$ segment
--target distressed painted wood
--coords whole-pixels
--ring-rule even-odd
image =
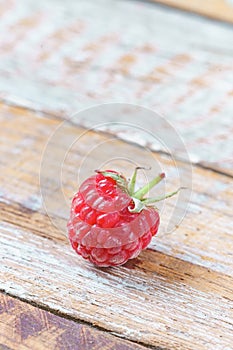
[[[48,112],[65,118],[84,107],[105,102],[123,102],[145,105],[165,115],[183,137],[192,161],[232,174],[232,112],[233,104],[232,93],[233,71],[232,61],[233,49],[232,41],[233,33],[232,27],[222,24],[144,2],[132,1],[96,0],[80,1],[70,0],[68,8],[62,1],[44,1],[24,0],[19,3],[14,1],[1,2],[0,41],[0,98],[10,103]],[[217,0],[201,2],[203,10],[208,7],[221,13]],[[227,16],[230,15],[231,2],[225,2]],[[194,1],[186,1],[187,6],[193,6]]]
[[[160,3],[189,11],[195,12],[202,15],[215,19],[229,22],[233,24],[233,1],[231,0],[189,0],[151,0],[157,3]]]
[[[232,299],[233,271],[232,253],[233,249],[231,204],[232,200],[232,178],[198,167],[193,167],[193,193],[186,216],[176,231],[169,234],[164,234],[162,224],[161,230],[148,249],[141,254],[138,259],[128,262],[125,266],[111,269],[98,269],[76,255],[70,248],[66,237],[65,228],[68,212],[68,203],[77,186],[77,171],[86,155],[92,148],[108,139],[108,135],[89,132],[89,136],[68,152],[64,161],[66,171],[62,179],[65,202],[61,201],[62,207],[53,205],[57,201],[52,192],[60,193],[55,179],[62,174],[57,172],[57,164],[60,160],[60,156],[75,135],[77,139],[85,130],[72,124],[66,124],[62,130],[62,136],[51,145],[51,166],[46,174],[46,181],[53,210],[50,222],[43,209],[39,186],[40,163],[44,149],[50,135],[59,126],[60,120],[26,110],[2,105],[0,116],[1,165],[0,178],[1,208],[0,213],[0,286],[1,290],[55,312],[98,326],[119,336],[152,347],[158,346],[163,349],[229,349],[233,341],[233,303]],[[105,148],[105,152],[98,153],[100,163],[124,152],[139,162],[147,161],[146,150],[116,139]],[[182,169],[188,164],[173,161],[164,155],[154,153],[153,156],[168,176],[167,187],[171,188],[178,185],[175,165]],[[166,221],[176,201],[168,201],[161,212],[163,225]],[[89,153],[91,162],[84,165],[88,176],[95,161],[96,153]],[[128,172],[125,164],[119,163],[119,167]],[[54,226],[54,222],[59,223],[59,228]]]
[[[233,340],[232,329],[232,277],[184,261],[152,250],[148,250],[142,253],[138,259],[128,263],[124,267],[109,269],[97,269],[87,262],[77,257],[66,244],[59,243],[32,234],[28,231],[9,224],[1,224],[1,253],[3,257],[1,267],[1,285],[6,292],[34,302],[41,306],[101,327],[122,337],[148,345],[171,349],[220,349],[231,346]]]
[[[20,350],[30,349],[37,350],[76,350],[80,349],[85,350],[94,350],[103,349],[108,350],[112,349],[119,350],[142,350],[146,348],[135,343],[131,343],[125,340],[122,340],[107,333],[79,323],[69,320],[63,318],[19,300],[6,295],[0,292],[0,350],[11,350],[15,349]]]

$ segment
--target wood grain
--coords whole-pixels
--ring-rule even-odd
[[[36,3],[32,0],[24,0],[19,3],[11,1],[2,3],[1,11],[0,62],[0,98],[10,103],[48,112],[66,118],[84,107],[107,102],[123,102],[144,105],[161,113],[173,124],[183,138],[193,163],[203,163],[207,166],[232,174],[232,109],[233,105],[232,92],[233,71],[232,60],[232,27],[224,25],[152,4],[131,1],[93,0],[79,2],[70,0],[68,7],[59,1],[45,0]],[[217,0],[202,1],[202,9],[208,7],[221,13],[221,9],[217,7]],[[225,14],[230,16],[230,5],[222,1],[229,9]],[[194,1],[186,1],[187,6],[193,6]],[[106,18],[110,19],[106,25]]]
[[[88,153],[90,163],[84,163],[84,174],[88,176],[98,154],[100,164],[116,155],[120,156],[123,152],[140,163],[147,162],[146,150],[116,139],[108,143],[104,151],[92,153],[96,146],[108,140],[109,136],[88,131],[88,137],[68,151],[67,147],[74,138],[78,139],[84,130],[67,122],[62,129],[62,136],[50,144],[51,150],[50,166],[45,175],[48,196],[50,200],[50,219],[42,207],[42,200],[39,188],[39,175],[41,161],[47,140],[60,124],[59,120],[51,118],[25,110],[1,105],[1,157],[0,188],[1,195],[0,226],[0,287],[3,291],[69,317],[98,326],[119,336],[150,346],[158,346],[164,349],[229,349],[233,341],[232,329],[233,325],[233,305],[232,298],[233,266],[232,253],[233,249],[231,204],[232,200],[232,178],[214,172],[193,166],[193,194],[185,217],[177,230],[169,234],[163,234],[163,228],[176,202],[170,201],[161,209],[162,225],[159,233],[148,249],[136,259],[119,268],[99,269],[77,256],[69,247],[65,231],[69,201],[77,186],[77,172]],[[182,171],[188,164],[172,160],[165,155],[153,153],[153,157],[168,175],[167,188],[177,186],[176,166]],[[57,187],[57,180],[60,176],[64,199],[54,196],[62,189]],[[64,175],[58,172],[62,155],[64,163]],[[118,166],[127,173],[126,163],[117,162]]]
[[[0,293],[0,350],[25,350],[29,349],[38,350],[76,350],[80,349],[85,350],[98,350],[100,349],[109,350],[113,349],[118,350],[143,350],[145,348],[135,343],[131,343],[125,340],[122,340],[107,333],[73,321],[62,318],[47,311],[43,310],[14,298]]]
[[[3,266],[1,263],[1,285],[6,292],[37,303],[38,305],[89,323],[93,325],[97,325],[120,336],[149,345],[158,345],[163,348],[192,349],[221,349],[228,346],[232,343],[232,278],[172,257],[148,250],[142,253],[138,259],[126,264],[124,267],[111,269],[98,269],[75,255],[67,245],[36,236],[32,236],[30,232],[9,224],[5,225],[1,224],[1,252],[3,252]]]
[[[163,4],[176,7],[177,8],[197,13],[211,18],[228,22],[233,23],[233,4],[232,0],[208,0],[204,1],[200,0],[188,0],[190,1],[182,0],[151,0],[155,2]]]

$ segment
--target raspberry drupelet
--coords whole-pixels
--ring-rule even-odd
[[[171,196],[177,193],[178,191],[169,194],[161,198],[144,198],[145,194],[165,177],[164,173],[161,174],[139,190],[135,192],[135,186],[137,171],[141,168],[136,168],[131,180],[128,182],[123,175],[113,170],[97,171],[97,173],[84,181],[75,195],[72,201],[70,216],[68,223],[68,234],[70,242],[74,250],[84,258],[101,267],[117,266],[125,263],[130,259],[137,257],[143,249],[148,246],[153,236],[157,233],[160,221],[158,211],[151,205],[157,201]]]

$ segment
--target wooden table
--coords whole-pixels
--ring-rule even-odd
[[[20,2],[0,2],[0,72],[0,137],[1,157],[0,188],[0,291],[0,349],[109,349],[208,349],[231,350],[233,342],[233,309],[232,162],[233,31],[230,25],[147,2],[134,1],[92,0],[80,2],[72,0],[66,5],[61,1],[43,1],[24,0]],[[82,175],[88,176],[92,164],[101,163],[118,156],[122,152],[140,163],[146,162],[150,148],[150,156],[168,175],[166,188],[177,186],[177,169],[184,175],[192,162],[192,193],[185,217],[175,230],[168,234],[164,233],[169,215],[177,204],[175,198],[166,202],[162,217],[161,230],[151,244],[140,256],[121,267],[99,269],[77,256],[69,246],[65,230],[68,204],[77,187],[78,169],[82,168]],[[118,102],[142,105],[163,115],[184,141],[191,163],[178,148],[172,149],[172,157],[163,145],[155,142],[145,133],[139,138],[116,127],[104,131],[88,130],[87,137],[78,142],[78,147],[69,149],[72,140],[86,134],[87,120],[78,117],[77,122],[69,121],[71,115],[91,106],[108,102]],[[231,2],[222,2],[221,9],[229,9],[211,17],[232,22]],[[104,152],[92,152],[94,147],[109,142]],[[118,162],[122,170],[128,174],[127,162]],[[64,197],[61,203],[56,197],[62,187]],[[59,173],[62,158],[64,174]],[[45,198],[48,202],[47,213],[44,207]],[[191,10],[195,10],[194,2],[190,1]],[[62,182],[58,189],[58,179],[61,175]],[[159,1],[173,5],[173,1]],[[179,8],[183,2],[177,1]],[[220,0],[214,4],[220,6]]]

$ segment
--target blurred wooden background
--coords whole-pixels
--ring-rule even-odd
[[[139,1],[112,1],[110,6],[107,0],[90,1],[69,1],[69,6],[64,7],[60,1],[43,1],[24,0],[20,4],[16,1],[2,2],[1,15],[0,70],[1,74],[0,87],[0,98],[4,101],[54,115],[67,118],[82,108],[98,103],[109,102],[127,102],[146,106],[163,114],[169,122],[173,123],[184,140],[192,161],[232,173],[232,89],[233,73],[232,58],[233,54],[232,35],[232,27],[153,4]]]
[[[181,9],[199,14],[205,16],[218,20],[225,21],[231,23],[233,22],[233,0],[204,0],[206,1],[198,0],[152,0],[152,1]]]

